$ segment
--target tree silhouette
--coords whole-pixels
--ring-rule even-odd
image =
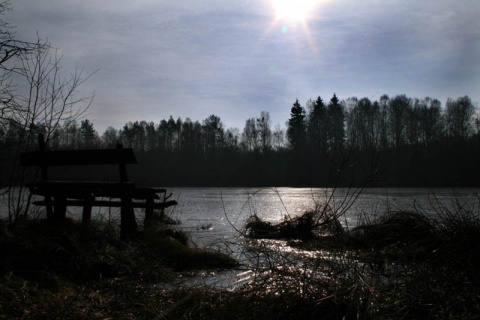
[[[340,150],[343,146],[345,135],[345,123],[344,125],[345,117],[344,112],[341,105],[339,104],[339,100],[334,93],[327,108],[327,112],[329,124],[330,131],[328,135],[330,139],[329,144],[331,150]]]
[[[270,126],[270,115],[268,111],[262,111],[260,116],[261,117],[257,119],[257,126],[259,133],[260,144],[263,152],[268,152],[271,148],[272,138],[272,134]]]
[[[197,121],[193,122],[190,118],[186,118],[182,125],[182,133],[181,138],[182,142],[182,152],[185,157],[190,159],[199,158],[202,154],[203,147],[202,144],[203,139],[202,134],[202,128],[201,124]]]
[[[259,143],[257,126],[255,118],[250,118],[246,120],[244,128],[242,134],[242,145],[245,151],[258,151],[259,147]]]
[[[456,100],[448,99],[446,106],[446,127],[449,138],[455,141],[463,141],[473,133],[472,117],[475,111],[475,109],[469,97],[465,96],[457,99]]]
[[[83,147],[88,148],[92,148],[96,146],[97,138],[96,131],[95,131],[93,123],[92,123],[87,119],[81,121],[80,130],[81,135],[82,139],[82,143]]]
[[[205,157],[208,158],[211,156],[216,156],[220,151],[224,141],[224,131],[223,124],[218,116],[211,115],[203,121],[203,133],[204,137]]]
[[[398,95],[389,100],[389,117],[388,121],[389,131],[391,138],[392,143],[395,148],[398,148],[404,144],[405,138],[406,115],[409,107],[410,107],[411,100],[405,95]]]
[[[480,170],[475,165],[480,159],[480,133],[480,121],[475,119],[474,106],[468,96],[448,100],[447,108],[443,109],[439,101],[431,98],[413,99],[401,94],[390,99],[386,94],[375,101],[365,98],[358,99],[354,97],[341,101],[334,95],[327,107],[321,98],[307,101],[308,115],[297,99],[291,108],[291,116],[287,122],[288,144],[284,144],[284,131],[278,124],[272,134],[269,127],[269,113],[264,111],[258,116],[247,119],[243,132],[235,128],[225,130],[219,116],[211,115],[201,123],[188,118],[184,121],[170,117],[160,121],[159,125],[142,120],[127,123],[120,131],[110,127],[103,135],[104,147],[114,147],[117,141],[134,148],[145,165],[137,171],[144,181],[174,185],[210,185],[249,186],[272,185],[327,186],[332,180],[332,174],[345,157],[352,161],[338,182],[342,185],[348,185],[366,175],[371,163],[382,163],[382,180],[375,185],[406,186],[455,186],[472,185],[480,178]],[[50,148],[82,148],[94,129],[90,120],[83,120],[80,125],[75,121],[57,127],[51,135]],[[1,138],[1,144],[17,144],[23,127],[11,125]],[[29,129],[43,132],[47,129],[40,124]],[[463,166],[458,166],[457,159],[463,159]],[[473,131],[475,124],[478,132]]]
[[[118,131],[114,128],[115,127],[109,126],[103,134],[102,136],[103,146],[106,148],[113,148],[117,145],[118,137]]]
[[[420,129],[422,133],[423,141],[423,145],[429,146],[435,143],[439,143],[443,139],[444,133],[444,126],[443,121],[441,104],[439,100],[428,97],[424,99],[419,101],[418,103],[421,110]]]
[[[287,136],[289,143],[293,150],[296,150],[304,146],[306,142],[306,123],[305,119],[306,117],[305,110],[300,104],[297,98],[291,109],[291,115],[288,121]]]
[[[308,124],[307,128],[308,134],[308,140],[313,150],[327,150],[328,134],[329,130],[328,126],[327,109],[321,97],[319,95],[316,100],[311,104],[310,111],[308,117]]]

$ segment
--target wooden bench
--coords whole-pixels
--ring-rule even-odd
[[[39,151],[29,152],[21,154],[20,162],[23,167],[40,167],[41,177],[28,184],[31,194],[45,197],[40,201],[36,201],[32,204],[46,207],[47,220],[53,222],[63,222],[66,217],[66,207],[71,206],[83,207],[82,220],[86,224],[90,223],[92,207],[119,207],[121,219],[121,237],[127,237],[137,231],[137,225],[133,208],[145,208],[145,218],[144,223],[146,228],[150,223],[155,209],[163,209],[178,204],[173,200],[169,200],[165,189],[158,188],[136,187],[134,183],[128,180],[126,166],[138,163],[132,148],[124,148],[120,145],[113,149],[67,150],[59,150],[47,151],[43,135],[39,135]],[[119,181],[49,180],[49,168],[54,166],[75,167],[97,166],[98,165],[118,165]]]

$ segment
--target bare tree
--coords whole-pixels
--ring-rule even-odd
[[[242,133],[242,144],[244,149],[248,151],[252,151],[257,150],[259,149],[259,145],[258,132],[256,123],[255,118],[250,118],[245,121],[245,126]]]
[[[449,138],[458,141],[465,141],[473,132],[473,116],[475,112],[475,108],[471,100],[468,96],[463,96],[465,97],[460,97],[455,100],[452,99],[448,99],[445,112],[447,132]]]
[[[273,147],[275,150],[279,150],[285,147],[285,133],[280,124],[277,124],[275,127],[274,131],[272,134],[272,141]]]
[[[270,116],[268,111],[262,111],[260,116],[261,117],[257,119],[257,125],[259,133],[260,144],[263,152],[267,152],[271,149],[272,139],[272,134],[270,126]]]
[[[42,132],[48,143],[59,130],[66,130],[85,114],[92,102],[93,95],[85,96],[78,93],[79,88],[90,76],[84,77],[82,69],[77,69],[71,74],[65,77],[61,73],[60,58],[55,50],[51,49],[49,44],[38,40],[35,51],[21,52],[18,57],[20,61],[14,75],[11,77],[15,84],[15,88],[8,101],[3,103],[5,107],[2,114],[8,125],[18,127],[16,143],[10,151],[10,179],[4,188],[9,191],[10,217],[18,215],[23,209],[25,195],[22,189],[16,189],[16,195],[11,192],[11,185],[23,185],[24,175],[23,170],[18,170],[18,160],[20,153],[31,148],[35,142],[38,134]]]
[[[83,69],[77,69],[69,75],[64,77],[60,72],[61,68],[60,64],[61,59],[53,49],[46,43],[43,47],[37,50],[32,54],[22,56],[22,69],[20,73],[20,86],[26,89],[24,94],[17,94],[12,101],[15,105],[17,112],[18,122],[23,124],[25,128],[33,126],[42,126],[47,142],[54,130],[63,122],[63,127],[68,128],[69,124],[85,115],[93,99],[93,95],[88,96],[78,95],[78,89],[91,75],[83,77]],[[33,133],[28,130],[25,131],[29,134]]]
[[[87,96],[79,94],[79,88],[93,73],[85,77],[82,69],[77,69],[72,73],[66,76],[62,74],[60,65],[61,59],[47,41],[39,39],[33,43],[18,40],[9,24],[0,19],[0,135],[2,151],[5,161],[1,168],[3,172],[8,172],[8,176],[0,175],[0,193],[8,193],[10,219],[17,216],[25,203],[23,189],[12,189],[13,185],[22,185],[24,177],[24,172],[18,169],[18,160],[20,153],[31,148],[38,133],[43,133],[47,142],[67,128],[85,114],[92,102],[93,95]],[[4,15],[10,8],[9,0],[0,1],[0,15]],[[6,144],[6,132],[16,133]]]
[[[218,154],[221,150],[224,144],[224,127],[222,122],[219,117],[212,114],[204,120],[202,125],[204,141],[204,154],[205,158],[209,158],[210,156],[214,156]]]
[[[14,119],[11,117],[18,112],[16,104],[13,102],[15,94],[14,89],[15,89],[14,76],[22,72],[22,58],[35,52],[45,45],[39,42],[32,43],[19,40],[15,38],[12,26],[2,19],[0,19],[0,133],[3,133],[3,139],[5,134],[10,128]],[[4,16],[7,11],[10,10],[10,1],[0,1],[0,16]],[[2,147],[5,147],[5,143],[2,143]]]
[[[391,138],[391,142],[395,148],[398,148],[404,144],[405,140],[405,131],[406,115],[408,110],[411,106],[411,100],[405,95],[398,95],[389,100],[388,126],[390,133]]]

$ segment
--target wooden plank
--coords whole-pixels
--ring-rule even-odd
[[[52,196],[60,196],[70,198],[84,198],[91,195],[98,197],[120,197],[124,195],[132,195],[134,188],[134,182],[128,182],[123,183],[117,182],[108,182],[86,181],[77,182],[67,181],[44,181],[35,183],[29,185],[30,191],[33,195]]]
[[[133,191],[132,195],[134,199],[147,199],[152,198],[157,199],[161,198],[157,195],[162,193],[165,194],[167,189],[157,188],[138,187],[133,190]]]
[[[103,188],[114,188],[112,189],[121,188],[133,188],[135,184],[132,182],[125,182],[103,181],[74,181],[52,180],[48,180],[46,181],[41,181],[30,184],[30,186],[37,186],[43,188]]]
[[[78,150],[63,150],[26,152],[20,155],[20,162],[22,166],[71,166],[111,164],[136,164],[137,162],[133,149],[129,148],[120,148],[116,149],[100,149]]]
[[[159,194],[165,194],[168,190],[160,188],[149,188],[145,187],[135,188],[135,184],[132,182],[121,182],[99,181],[51,181],[42,181],[30,184],[29,187],[33,194],[44,196],[47,194],[54,196],[56,194],[73,198],[77,197],[82,198],[85,196],[92,194],[98,197],[119,197],[125,193],[135,199],[143,199],[143,200],[151,198],[156,199],[160,199]]]
[[[98,197],[119,197],[122,195],[126,194],[130,196],[134,199],[143,199],[143,200],[151,198],[156,199],[160,199],[159,194],[166,194],[166,189],[160,188],[150,188],[144,187],[134,188],[135,184],[132,182],[126,182],[90,181],[42,181],[40,182],[29,184],[32,194],[45,196],[46,194],[53,196],[56,194],[73,198],[83,198],[92,194]]]
[[[66,200],[65,202],[66,206],[70,206],[81,207],[85,206],[87,204],[93,207],[110,207],[117,208],[122,207],[122,203],[123,202],[119,201],[97,200],[89,202],[82,200]],[[145,202],[132,202],[132,207],[137,208],[146,208],[151,205],[153,209],[162,209],[179,204],[174,200],[169,200],[171,201],[153,203],[153,204],[148,204]],[[37,206],[45,206],[46,202],[42,200],[40,201],[34,201],[33,204]]]

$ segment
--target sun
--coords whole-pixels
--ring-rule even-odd
[[[318,4],[319,0],[271,0],[276,17],[276,20],[283,21],[287,21],[293,23],[305,23],[315,6]]]

